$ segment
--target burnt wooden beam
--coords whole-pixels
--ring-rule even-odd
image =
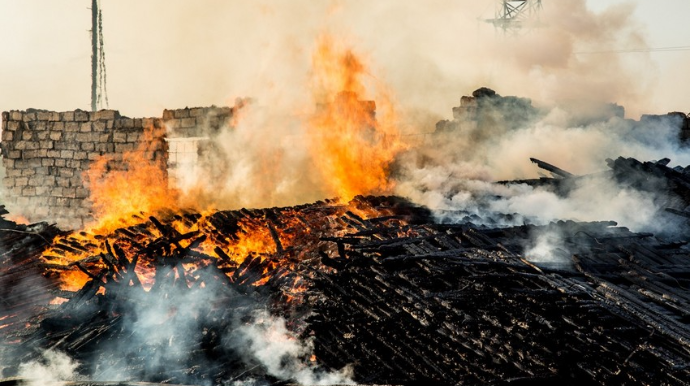
[[[564,170],[546,162],[539,160],[535,158],[530,158],[531,162],[536,164],[540,168],[548,171],[557,176],[562,178],[566,178],[573,177],[574,175]]]
[[[273,240],[276,245],[276,250],[277,254],[282,255],[284,252],[284,250],[278,234],[276,230],[272,224],[268,223],[267,225],[269,230],[269,232]]]

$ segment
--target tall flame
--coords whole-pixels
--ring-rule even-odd
[[[328,188],[342,199],[347,200],[359,194],[380,194],[390,192],[394,184],[389,178],[389,168],[396,155],[403,147],[396,125],[395,111],[386,93],[382,91],[380,86],[376,88],[375,102],[362,100],[368,90],[361,78],[367,73],[363,61],[349,49],[339,47],[331,37],[325,36],[318,41],[317,49],[312,57],[313,73],[312,91],[318,107],[316,113],[309,122],[310,146],[316,164],[325,178]]]
[[[136,150],[124,152],[121,162],[114,160],[112,156],[105,155],[94,161],[84,177],[87,182],[91,193],[90,198],[93,203],[93,209],[96,222],[92,227],[109,231],[125,226],[133,225],[141,221],[140,214],[154,214],[161,209],[174,210],[179,209],[177,192],[168,187],[168,179],[165,158],[156,159],[155,155],[157,150],[165,150],[163,129],[150,126],[145,129],[143,139]]]
[[[154,125],[147,128],[140,146],[135,150],[123,153],[121,161],[105,155],[94,162],[83,178],[88,182],[96,222],[86,231],[56,238],[56,247],[44,254],[45,262],[51,264],[63,290],[76,291],[94,277],[81,271],[106,269],[107,261],[93,261],[92,257],[108,254],[105,239],[122,249],[128,263],[138,262],[134,271],[146,290],[155,282],[155,264],[140,257],[138,243],[118,236],[117,229],[135,226],[146,229],[144,240],[151,240],[164,235],[146,220],[149,216],[163,215],[165,222],[181,234],[200,232],[209,237],[193,248],[209,257],[201,264],[235,264],[239,266],[249,257],[257,257],[273,266],[291,265],[286,256],[307,258],[291,248],[295,243],[318,242],[310,236],[311,230],[293,211],[274,226],[268,218],[250,216],[238,221],[236,234],[217,234],[204,213],[189,224],[183,217],[168,215],[182,212],[178,192],[169,188],[165,157],[155,157],[165,146],[163,129]],[[396,125],[395,111],[386,91],[368,77],[366,84],[363,80],[367,72],[364,62],[349,49],[343,49],[328,36],[321,38],[313,55],[313,81],[311,90],[318,108],[307,124],[308,144],[314,163],[324,178],[326,193],[347,201],[360,194],[384,194],[392,192],[393,183],[389,177],[390,167],[396,156],[404,147]],[[282,160],[280,153],[271,153],[272,158],[261,152],[251,181],[254,189],[263,189],[262,178],[274,181],[272,169]],[[357,209],[357,204],[337,209],[366,218],[371,213]],[[191,240],[179,240],[175,248],[188,248]],[[182,269],[192,271],[198,266],[184,263]],[[296,281],[293,295],[297,296],[301,285]],[[265,277],[255,283],[262,284],[269,278]],[[134,230],[122,233],[136,234]],[[374,97],[376,102],[365,100]],[[184,204],[194,204],[195,199]],[[238,114],[233,119],[242,119]]]

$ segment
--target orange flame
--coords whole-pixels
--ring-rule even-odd
[[[386,93],[379,91],[376,96],[376,102],[360,100],[367,90],[361,78],[367,72],[364,64],[351,50],[338,48],[331,37],[320,38],[317,49],[313,56],[313,91],[318,110],[310,122],[311,149],[317,166],[325,177],[330,190],[344,200],[348,200],[358,194],[378,194],[389,193],[393,187],[393,182],[388,178],[390,166],[398,152],[404,148],[395,123],[395,111]]]
[[[83,287],[91,278],[76,267],[75,263],[88,260],[90,257],[108,253],[104,239],[110,240],[111,245],[119,245],[128,262],[138,261],[134,271],[144,290],[148,291],[155,284],[156,268],[155,263],[144,258],[140,254],[137,259],[138,248],[131,244],[130,239],[120,237],[118,232],[108,233],[104,227],[57,237],[54,242],[54,246],[44,254],[43,260],[55,266],[63,266],[53,271],[62,290],[74,292]],[[263,218],[245,218],[236,224],[239,229],[236,235],[225,235],[220,239],[209,237],[195,249],[211,258],[220,259],[215,249],[222,246],[223,253],[229,257],[234,263],[239,265],[249,256],[259,256],[263,262],[266,256],[277,252],[276,244]],[[207,221],[207,217],[202,215],[196,222],[187,223],[183,220],[173,219],[167,224],[181,234],[200,231],[209,235],[214,235],[212,227]],[[143,222],[135,228],[145,228],[145,232],[150,238],[144,241],[150,242],[163,235],[149,222]],[[210,261],[181,265],[186,273],[192,273],[203,265],[208,265]],[[293,241],[292,235],[277,235],[282,246],[289,247]],[[96,271],[106,268],[101,261],[92,262],[87,265]],[[190,246],[191,240],[181,240],[177,243],[183,248]],[[74,249],[64,250],[71,245],[78,245],[88,250]],[[264,284],[268,278],[256,284]],[[218,259],[217,264],[222,264]]]
[[[112,156],[106,155],[101,157],[92,163],[90,168],[84,176],[89,186],[96,223],[91,226],[95,229],[112,230],[138,223],[142,220],[139,216],[143,213],[154,214],[161,209],[174,210],[178,208],[177,192],[169,189],[166,166],[164,158],[156,159],[155,155],[157,150],[165,150],[165,143],[163,139],[163,129],[152,127],[145,128],[144,137],[136,150],[125,152],[122,156],[122,161],[115,161]]]
[[[404,147],[399,136],[394,108],[386,92],[377,87],[374,96],[377,102],[362,100],[370,88],[361,80],[367,71],[363,61],[350,50],[341,48],[328,37],[323,37],[313,57],[314,73],[313,95],[319,107],[315,115],[309,120],[310,148],[319,170],[325,178],[329,194],[337,194],[342,200],[349,200],[359,194],[383,194],[391,192],[393,184],[389,177],[389,169],[396,156]],[[44,256],[45,262],[60,266],[53,272],[60,279],[62,290],[77,291],[91,278],[76,268],[75,263],[107,252],[103,241],[107,238],[113,245],[118,236],[115,230],[143,223],[149,215],[181,213],[178,192],[169,188],[164,158],[155,158],[156,151],[165,150],[162,128],[150,127],[145,131],[145,138],[137,149],[123,154],[121,162],[106,155],[95,161],[84,177],[90,188],[96,222],[86,231],[62,237],[66,244],[89,245],[86,249],[53,249]],[[212,258],[228,259],[218,255],[218,248],[236,264],[240,264],[249,256],[259,255],[261,259],[278,253],[276,240],[289,253],[301,254],[290,247],[305,242],[318,243],[304,235],[311,233],[310,226],[298,219],[297,213],[286,213],[279,232],[272,228],[267,218],[262,216],[244,217],[237,224],[239,231],[231,235],[215,235],[204,215],[191,223],[167,218],[166,223],[182,234],[198,231],[209,236],[197,249]],[[156,273],[154,263],[139,259],[134,272],[146,290],[154,285]],[[377,215],[376,211],[358,208],[356,204],[342,207],[343,213],[348,210],[365,219]],[[126,243],[122,247],[129,263],[136,258],[137,248]],[[296,280],[289,297],[300,297],[307,287]],[[154,238],[161,234],[150,224],[142,224]],[[192,273],[197,267],[190,265],[179,268]],[[102,262],[91,262],[91,268],[103,268]],[[275,164],[275,160],[261,158],[266,165]],[[261,285],[269,279],[264,275],[255,285]],[[180,244],[184,249],[191,242],[183,239]],[[284,264],[270,260],[270,264]]]
[[[332,245],[322,245],[321,236],[343,236],[357,223],[363,224],[370,218],[393,215],[384,207],[374,206],[357,198],[346,205],[331,202],[325,218],[319,215],[307,216],[298,208],[273,209],[271,217],[264,211],[238,211],[231,215],[221,214],[225,219],[236,218],[236,222],[231,221],[219,228],[216,215],[200,215],[184,211],[161,220],[160,224],[149,221],[124,229],[106,233],[101,229],[96,234],[94,230],[78,232],[56,238],[53,248],[42,257],[48,265],[48,275],[58,281],[62,290],[73,292],[80,290],[90,279],[103,282],[97,294],[105,294],[107,283],[116,280],[126,286],[139,285],[146,291],[152,290],[159,278],[179,280],[190,287],[198,283],[196,271],[211,264],[222,270],[233,281],[243,277],[254,277],[252,285],[259,286],[266,284],[272,278],[281,279],[300,267],[294,263],[305,259],[314,260],[313,251],[320,248],[333,249]],[[158,272],[159,262],[157,258],[151,258],[143,250],[168,232],[171,227],[181,234],[195,234],[195,236],[178,240],[166,254],[173,257],[177,248],[187,248],[197,240],[201,243],[193,249],[206,255],[194,261],[183,261],[170,272]],[[286,303],[302,302],[307,294],[308,282],[298,274],[281,286]],[[261,262],[261,277],[257,279],[254,262]],[[65,299],[54,299],[54,304],[62,303]],[[344,216],[349,217],[348,223],[339,219]],[[338,253],[330,250],[329,254]]]
[[[27,225],[31,222],[25,217],[19,214],[9,214],[5,216],[7,220],[15,222],[17,224]]]

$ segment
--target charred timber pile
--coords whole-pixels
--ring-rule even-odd
[[[683,167],[679,166],[673,167],[668,166],[671,160],[666,158],[656,161],[648,161],[644,162],[631,158],[620,157],[614,160],[606,159],[609,170],[597,173],[585,175],[575,175],[546,162],[533,158],[529,159],[540,168],[549,172],[553,177],[543,177],[537,180],[505,181],[499,182],[505,184],[524,183],[533,186],[550,190],[562,197],[566,197],[577,188],[586,185],[590,180],[612,181],[616,183],[620,189],[625,189],[639,192],[653,201],[655,207],[662,208],[663,212],[655,214],[657,221],[665,225],[659,233],[664,236],[683,237],[690,231],[690,166]]]
[[[355,382],[386,384],[549,384],[636,385],[653,384],[686,385],[690,383],[690,253],[683,242],[667,242],[648,234],[633,233],[610,222],[583,223],[559,222],[544,226],[489,227],[472,224],[435,224],[429,211],[394,197],[358,197],[346,205],[329,201],[289,208],[223,211],[203,216],[196,213],[178,213],[142,218],[141,224],[98,236],[84,232],[61,236],[52,226],[39,231],[14,224],[26,240],[4,272],[19,272],[14,265],[32,261],[36,268],[24,272],[32,286],[51,296],[39,297],[40,308],[13,307],[19,328],[4,329],[3,376],[15,376],[19,365],[37,359],[43,349],[62,351],[79,363],[78,371],[96,380],[222,385],[242,380],[272,385],[289,381],[243,349],[249,342],[236,336],[246,326],[262,323],[268,314],[285,318],[289,330],[313,344],[314,357],[301,359],[325,371],[351,366]],[[538,234],[559,234],[559,243],[550,251],[555,260],[541,263],[524,250]],[[48,306],[51,297],[61,300]]]
[[[378,215],[380,221],[389,225],[431,221],[428,212],[397,198],[358,198],[347,204],[329,201],[289,208],[216,212],[208,216],[191,213],[172,214],[163,219],[152,217],[138,225],[118,230],[106,236],[91,235],[82,232],[56,237],[51,246],[39,245],[44,257],[34,256],[48,284],[41,288],[60,301],[49,307],[45,298],[45,312],[22,319],[22,324],[30,327],[7,333],[8,346],[2,357],[3,376],[15,376],[21,364],[41,360],[40,352],[47,349],[65,353],[80,364],[78,371],[96,379],[110,379],[183,384],[222,384],[231,380],[256,379],[271,383],[280,381],[238,346],[233,330],[260,322],[266,311],[287,318],[291,331],[300,332],[306,327],[303,322],[311,310],[303,298],[316,272],[325,273],[332,269],[321,265],[319,251],[334,253],[319,237],[338,237],[360,229],[363,216]],[[239,258],[231,252],[246,238],[251,238],[247,253]],[[83,277],[74,287],[75,273]]]
[[[54,284],[42,277],[43,269],[40,260],[41,253],[49,246],[53,238],[61,232],[54,226],[44,223],[29,225],[18,224],[3,217],[8,213],[3,205],[0,205],[0,330],[0,353],[12,340],[13,334],[19,331],[26,331],[25,320],[30,317],[43,314],[52,296],[50,290],[58,287]]]
[[[662,244],[649,235],[633,233],[609,223],[558,222],[546,227],[527,226],[501,229],[484,229],[473,226],[425,225],[410,227],[407,237],[387,237],[389,230],[374,226],[332,242],[343,245],[337,257],[323,256],[325,263],[338,268],[335,274],[321,275],[314,286],[322,292],[313,300],[316,305],[306,334],[316,337],[316,357],[336,369],[352,359],[360,382],[468,384],[603,384],[687,384],[690,380],[690,333],[687,302],[690,298],[690,262],[687,251],[676,245]],[[537,266],[520,255],[531,234],[544,231],[560,233],[566,241],[562,249],[573,259],[558,267]],[[371,233],[381,237],[372,240]]]

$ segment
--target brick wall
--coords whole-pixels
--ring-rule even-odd
[[[2,112],[2,150],[5,173],[3,180],[5,191],[4,204],[14,213],[23,215],[30,221],[45,221],[54,222],[64,229],[76,229],[91,220],[91,203],[88,199],[89,191],[82,176],[94,160],[106,155],[112,158],[108,168],[116,169],[124,151],[144,150],[146,159],[166,161],[167,153],[162,121],[158,118],[133,119],[121,116],[117,110],[103,110],[96,112],[77,111],[57,112],[36,110]],[[160,128],[154,136],[144,136],[145,128]],[[141,142],[150,142],[147,146],[141,147]]]

